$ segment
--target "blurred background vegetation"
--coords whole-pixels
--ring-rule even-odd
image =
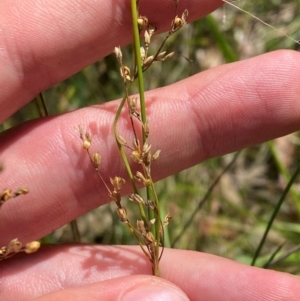
[[[250,264],[275,207],[286,186],[289,179],[299,165],[299,134],[295,133],[276,140],[243,150],[237,154],[229,154],[219,158],[215,158],[166,179],[156,184],[164,213],[169,212],[173,217],[166,231],[166,246],[207,252]],[[212,14],[185,27],[168,41],[167,50],[176,52],[176,56],[162,65],[157,63],[146,74],[147,90],[170,84],[204,70],[226,63],[244,59],[277,49],[285,48],[299,50],[299,45],[259,22],[252,17],[225,4]],[[100,103],[121,97],[123,89],[123,85],[119,75],[119,68],[114,55],[110,55],[43,93],[51,115],[64,113],[81,107]],[[262,266],[274,255],[272,268],[300,275],[300,184],[297,179],[284,201],[268,235],[257,262],[257,266]],[[91,211],[78,219],[79,229],[83,242],[95,242],[103,244],[135,244],[133,237],[125,226],[120,223],[115,211],[115,203]],[[297,40],[300,40],[300,0],[258,0],[248,1],[240,0],[232,3],[248,11]],[[39,116],[33,101],[1,125],[1,131]],[[72,241],[70,226],[66,225],[44,239],[44,241],[59,243]],[[155,44],[159,45],[162,37],[157,36]],[[129,55],[132,49],[123,50]],[[125,208],[132,208],[131,204]]]

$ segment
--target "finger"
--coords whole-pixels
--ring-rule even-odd
[[[206,254],[202,254],[192,251],[187,251],[173,250],[170,253],[164,254],[161,266],[162,276],[180,287],[187,295],[192,300],[226,300],[237,301],[241,300],[246,301],[261,301],[270,300],[274,301],[285,300],[294,301],[298,300],[300,291],[300,279],[298,277],[284,273],[248,266],[226,259],[212,255]]]
[[[12,296],[19,296],[18,300],[28,299],[63,289],[67,289],[82,286],[79,290],[90,283],[96,283],[104,293],[112,294],[117,292],[109,292],[113,284],[118,285],[124,281],[124,285],[121,289],[121,294],[127,287],[131,287],[129,283],[130,279],[135,282],[140,280],[133,275],[143,275],[150,274],[151,269],[150,265],[138,247],[112,246],[107,247],[99,246],[83,245],[79,246],[71,246],[47,247],[32,255],[16,257],[12,260],[8,260],[3,263],[0,271],[2,300],[13,300]],[[282,300],[297,301],[300,291],[299,278],[288,274],[251,267],[212,255],[189,251],[165,249],[160,266],[162,277],[176,285],[187,295],[190,300],[240,300],[247,301]],[[151,277],[142,276],[138,285],[149,285],[151,290],[155,280]],[[165,285],[165,282],[156,281],[158,285]],[[168,288],[177,292],[172,286]],[[114,278],[115,282],[107,281]],[[125,276],[131,276],[128,280]],[[98,284],[103,281],[103,285]]]
[[[122,248],[112,248],[108,247],[108,253],[112,255],[112,258],[107,257],[100,259],[105,252],[103,247],[103,254],[98,253],[98,249],[94,249],[89,246],[83,245],[77,248],[63,247],[59,248],[47,247],[36,254],[36,256],[25,256],[15,257],[15,262],[20,264],[18,268],[14,265],[13,261],[8,260],[4,262],[0,271],[1,287],[1,300],[27,300],[41,296],[38,300],[145,300],[188,300],[185,294],[177,287],[165,280],[150,276],[143,275],[133,276],[135,270],[140,268],[138,265],[131,270],[128,264],[132,260],[131,256],[134,255],[136,259],[142,262],[142,267],[146,264],[143,259],[139,257],[138,253],[133,253],[127,250]],[[121,261],[113,267],[109,263],[117,253],[124,254],[119,259],[125,263],[123,271]],[[26,274],[29,280],[24,287],[24,278]],[[76,268],[70,268],[75,263]],[[14,277],[18,274],[20,278]],[[118,255],[115,259],[118,261]],[[112,269],[116,269],[114,273]]]
[[[1,56],[0,61],[1,68],[0,75],[0,80],[2,88],[0,92],[0,123],[27,102],[35,97],[39,92],[68,77],[100,58],[112,53],[114,47],[128,43],[132,39],[130,1],[120,0],[108,1],[104,0],[100,1],[66,0],[62,1],[56,0],[43,1],[42,6],[40,1],[32,0],[24,2],[7,0],[0,3],[1,36],[0,41]],[[141,0],[141,13],[147,15],[148,19],[162,30],[167,30],[174,15],[174,2],[170,0],[166,1],[154,0],[150,2]],[[190,12],[189,21],[209,13],[223,2],[219,0],[210,1],[188,0],[183,0],[178,2],[180,14],[186,7]]]
[[[294,52],[274,52],[256,58],[222,67],[202,73],[189,79],[147,94],[147,100],[150,129],[150,141],[153,150],[162,149],[161,157],[151,165],[154,178],[159,179],[189,167],[207,158],[223,154],[295,131],[300,128],[300,105],[299,101],[300,89],[298,82],[300,75],[300,55]],[[12,199],[0,209],[1,244],[5,244],[16,236],[24,242],[39,238],[78,216],[108,201],[107,192],[97,176],[86,153],[82,149],[77,128],[79,124],[93,134],[92,151],[100,151],[102,158],[100,169],[105,180],[109,182],[109,177],[120,176],[125,177],[124,167],[119,156],[112,131],[113,118],[117,108],[117,103],[113,102],[102,106],[87,108],[61,116],[35,121],[21,127],[1,134],[0,158],[6,167],[0,178],[0,187],[16,188],[20,186],[27,186],[31,193],[21,199]],[[119,133],[132,142],[132,132],[126,110],[120,120]],[[129,185],[121,192],[129,193]]]
[[[85,285],[70,288],[51,293],[41,297],[35,298],[36,301],[43,301],[70,300],[74,301],[89,300],[89,301],[98,300],[112,301],[114,300],[127,301],[140,300],[138,301],[157,300],[187,301],[189,300],[185,294],[176,286],[162,279],[148,276],[140,276],[123,277]],[[19,300],[26,300],[21,294]]]

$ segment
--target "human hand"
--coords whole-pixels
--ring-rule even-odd
[[[298,53],[289,51],[278,51],[244,61],[207,71],[170,86],[147,93],[148,115],[155,141],[151,141],[153,148],[162,150],[159,170],[152,169],[157,180],[207,159],[293,132],[300,128],[299,80],[300,70],[300,57]],[[67,288],[52,295],[52,300],[85,297],[89,300],[101,298],[105,300],[116,299],[125,291],[136,291],[140,288],[139,296],[130,300],[138,300],[153,292],[162,295],[156,300],[184,300],[182,290],[192,300],[297,300],[300,292],[299,278],[293,276],[249,267],[213,256],[188,251],[166,250],[161,263],[162,277],[169,281],[148,276],[134,276],[150,273],[150,268],[140,251],[130,247],[58,246],[41,249],[37,254],[25,257],[19,256],[1,263],[0,278],[0,300],[25,300]],[[0,158],[6,167],[0,176],[0,187],[17,187],[24,184],[30,188],[30,195],[20,200],[11,200],[0,209],[1,247],[17,236],[22,242],[37,239],[90,210],[108,201],[107,193],[92,174],[90,163],[85,155],[81,153],[78,133],[74,128],[79,124],[92,132],[94,149],[100,150],[103,160],[101,171],[104,178],[124,174],[123,166],[115,163],[115,158],[119,156],[115,147],[111,126],[118,102],[111,102],[104,105],[86,108],[60,116],[35,120],[1,134]],[[0,79],[2,86],[0,93],[0,121],[4,120],[41,91],[73,74],[94,61],[112,52],[114,46],[128,43],[131,37],[129,1],[44,1],[42,8],[38,0],[20,2],[7,0],[0,3],[1,36]],[[161,0],[154,0],[143,4],[148,17],[162,29],[166,29],[174,9],[172,1],[165,1],[160,11],[156,8],[161,5]],[[180,7],[189,9],[189,20],[196,19],[218,7],[222,1],[181,0]],[[122,131],[128,131],[124,120]],[[42,298],[51,298],[51,294]]]

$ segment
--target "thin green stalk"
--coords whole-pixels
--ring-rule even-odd
[[[278,169],[280,173],[283,177],[286,183],[288,182],[288,180],[290,177],[289,171],[287,169],[283,164],[279,157],[275,147],[274,145],[274,141],[269,141],[268,144],[269,148]],[[290,195],[292,199],[297,211],[298,217],[300,217],[300,203],[298,199],[298,195],[294,188],[292,186],[290,190]]]
[[[48,107],[47,109],[46,103],[44,97],[42,93],[39,93],[38,97],[37,95],[37,98],[41,103],[42,104],[45,116],[49,116]]]
[[[286,243],[284,243],[282,244],[276,248],[277,249],[273,252],[268,260],[263,266],[264,269],[267,269],[270,265],[274,259],[275,257],[280,251],[284,245]]]
[[[131,9],[133,32],[133,43],[135,55],[135,59],[137,71],[137,75],[139,90],[140,101],[141,119],[144,126],[147,122],[146,111],[145,97],[144,86],[144,80],[143,75],[142,62],[140,48],[141,48],[138,24],[138,2],[135,0],[131,0]],[[151,177],[149,177],[151,182],[150,186],[147,186],[147,199],[151,199],[151,189],[153,198],[154,197],[157,210],[157,215],[155,223],[155,227],[152,231],[157,243],[155,250],[155,256],[153,264],[153,274],[159,277],[159,270],[158,266],[159,258],[160,231],[161,222],[159,206],[157,197],[153,183]],[[150,221],[154,216],[152,210],[148,210],[148,217]],[[145,132],[143,130],[143,143],[145,143],[147,139]]]
[[[122,100],[120,104],[116,113],[113,125],[114,133],[120,154],[124,163],[126,170],[131,181],[132,186],[134,190],[134,193],[138,194],[138,191],[135,184],[134,177],[129,164],[127,157],[123,148],[121,144],[119,143],[118,138],[119,137],[117,128],[117,124],[123,107],[127,98],[127,95],[125,95]],[[144,209],[142,205],[138,204],[139,209],[141,216],[145,223],[147,221]]]
[[[150,177],[151,183],[149,187],[147,187],[152,193],[156,207],[157,211],[157,215],[155,225],[155,230],[154,235],[156,239],[157,242],[156,247],[156,258],[158,258],[160,257],[159,252],[159,248],[160,248],[159,244],[161,240],[161,233],[160,229],[162,226],[160,212],[160,205],[159,203],[157,194],[152,180],[151,175]],[[162,242],[162,243],[164,247],[164,242]]]
[[[78,226],[77,220],[74,220],[70,222],[71,229],[73,237],[73,241],[79,243],[81,242],[81,239]]]
[[[299,252],[300,248],[300,245],[298,245],[289,250],[278,258],[273,261],[270,262],[267,268],[271,267],[269,266],[274,266],[274,265],[279,263],[290,256],[291,255],[297,252]]]
[[[168,227],[165,227],[163,234],[164,234],[163,240],[164,246],[164,247],[169,248],[171,247],[170,235],[169,234]],[[161,212],[160,212],[162,216],[166,216],[167,213],[165,209],[165,206],[161,206],[160,208]]]
[[[242,151],[236,152],[233,158],[214,181],[208,189],[204,196],[203,197],[199,202],[197,206],[187,221],[182,227],[180,233],[176,236],[171,245],[174,248],[177,243],[178,243],[180,239],[192,223],[194,220],[198,212],[203,206],[209,198],[214,188],[219,182],[220,180],[226,172],[230,169],[237,159],[241,152]]]
[[[133,38],[134,50],[136,59],[136,63],[138,78],[138,82],[140,99],[140,103],[141,115],[142,123],[145,124],[146,122],[146,108],[145,103],[144,86],[144,82],[142,66],[141,62],[142,62],[140,50],[140,41],[138,24],[138,20],[137,5],[136,0],[131,0],[131,11],[133,27]],[[145,141],[146,140],[145,133],[143,133],[143,141]]]
[[[143,75],[142,62],[140,50],[141,45],[140,44],[140,40],[138,24],[138,17],[137,4],[136,0],[131,0],[131,9],[133,28],[133,42],[137,72],[137,78],[139,87],[140,105],[141,114],[141,118],[143,125],[145,125],[147,120],[146,113],[145,95],[144,90],[144,79]],[[154,214],[153,214],[152,210],[148,210],[148,219],[150,220],[154,218]],[[151,199],[151,195],[149,187],[146,188],[147,192],[147,199]],[[146,136],[144,130],[143,133],[143,144],[146,140]],[[152,232],[155,237],[158,235],[156,229]]]
[[[291,187],[294,182],[300,171],[300,164],[290,179],[279,200],[271,216],[264,233],[262,238],[254,255],[253,259],[251,263],[251,266],[254,266],[257,259],[265,242],[267,236],[276,217],[283,202]]]
[[[46,105],[45,100],[42,93],[39,93],[34,100],[35,101],[39,116],[41,117],[45,116],[49,116],[48,110]]]
[[[147,120],[146,115],[145,93],[144,92],[144,79],[143,75],[142,62],[140,50],[141,47],[140,42],[139,30],[138,25],[138,16],[137,1],[135,0],[131,0],[131,13],[132,17],[133,35],[133,45],[134,49],[137,72],[138,77],[137,77],[139,89],[140,102],[141,118],[143,125],[145,125]],[[152,210],[148,211],[149,219],[153,218],[153,216],[151,211]],[[143,130],[143,144],[146,140],[146,136]],[[147,198],[150,199],[150,194],[148,188],[147,191]]]
[[[216,43],[218,44],[219,48],[222,52],[225,59],[228,63],[237,61],[239,58],[238,59],[238,54],[236,52],[225,37],[223,33],[220,31],[219,24],[212,15],[209,15],[205,17],[205,19],[209,25],[211,31],[215,38]]]

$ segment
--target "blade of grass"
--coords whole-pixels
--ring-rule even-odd
[[[283,245],[278,246],[274,252],[273,252],[268,260],[263,266],[263,268],[267,269],[268,268],[275,257],[279,252],[281,250],[285,243],[281,244]]]
[[[287,185],[279,199],[277,204],[271,216],[261,240],[255,252],[253,259],[252,258],[251,266],[254,266],[257,259],[266,240],[266,238],[277,215],[282,204],[292,185],[296,179],[300,171],[300,164],[290,179]]]
[[[180,232],[177,236],[173,241],[171,245],[173,249],[188,228],[192,223],[195,218],[198,211],[202,208],[204,204],[209,198],[214,188],[218,183],[222,177],[231,167],[239,156],[240,152],[237,152],[229,163],[223,170],[220,174],[214,181],[208,189],[206,193],[203,198],[199,201],[198,205],[193,212],[188,220],[182,228]]]
[[[239,57],[238,55],[225,37],[225,36],[221,31],[217,22],[213,16],[209,15],[205,17],[205,19],[209,25],[210,29],[212,33],[215,38],[215,40],[219,47],[227,63],[238,61]]]
[[[270,151],[275,161],[277,167],[280,173],[284,179],[287,184],[289,177],[290,179],[290,174],[286,167],[283,164],[279,157],[275,147],[274,145],[274,141],[269,141],[268,144]],[[298,217],[300,217],[300,203],[298,199],[298,195],[294,188],[292,186],[290,190],[290,195],[292,199],[297,211]]]
[[[281,256],[275,260],[270,262],[266,268],[270,267],[271,266],[275,266],[273,265],[277,264],[287,258],[291,255],[299,251],[300,251],[300,245],[298,245],[294,247]]]

